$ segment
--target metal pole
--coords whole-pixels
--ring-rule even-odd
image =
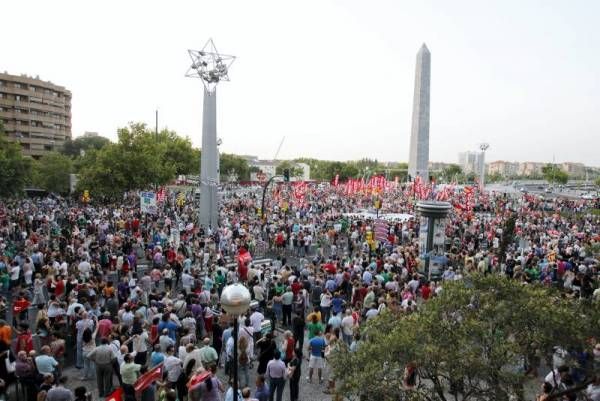
[[[428,226],[427,239],[426,248],[425,271],[429,281],[431,279],[430,274],[430,265],[431,253],[433,248],[434,226],[435,218],[430,216],[428,219]]]
[[[237,397],[238,389],[238,329],[239,331],[238,322],[238,317],[234,315],[233,340],[234,340],[233,359],[233,381],[232,385],[233,389],[233,400],[238,401],[238,395]]]

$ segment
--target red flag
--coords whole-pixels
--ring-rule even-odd
[[[154,382],[162,378],[164,372],[164,368],[162,363],[161,363],[138,378],[134,385],[134,390],[135,388],[136,393],[142,391],[148,387]],[[120,397],[119,400],[114,401],[120,401]]]
[[[108,396],[105,401],[122,401],[122,400],[123,392],[124,394],[123,388],[119,387]]]
[[[166,192],[164,187],[161,187],[157,193],[157,202],[160,203],[164,202],[166,197]]]
[[[192,390],[195,386],[203,382],[209,377],[211,376],[211,372],[209,371],[203,371],[205,372],[198,373],[193,376],[192,377],[188,382],[187,385],[188,390]]]

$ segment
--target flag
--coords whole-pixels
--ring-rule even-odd
[[[337,187],[339,183],[339,174],[336,174],[334,180],[334,186]]]
[[[164,202],[166,198],[166,191],[164,187],[161,187],[157,193],[157,202],[160,203]]]
[[[383,242],[387,241],[387,239],[389,232],[389,227],[388,223],[384,220],[377,220],[374,225],[375,231],[375,239],[378,241]]]
[[[162,379],[164,371],[164,367],[162,363],[152,369],[148,371],[139,377],[135,383],[134,386],[136,393],[142,391],[148,387],[154,382],[160,379]],[[114,401],[119,401],[119,399]]]
[[[203,382],[209,377],[212,375],[209,371],[203,371],[205,372],[198,373],[192,376],[192,378],[188,381],[187,386],[188,390],[192,390],[195,386]]]
[[[123,390],[124,389],[120,387],[115,390],[107,397],[105,401],[122,401],[122,397],[124,392]]]

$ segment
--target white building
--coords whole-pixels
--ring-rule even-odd
[[[461,168],[464,174],[468,174],[472,173],[479,174],[481,173],[483,160],[483,156],[482,152],[466,151],[468,152],[460,152],[458,156],[458,163]]]

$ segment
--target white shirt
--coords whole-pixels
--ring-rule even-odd
[[[19,265],[15,265],[11,270],[11,280],[18,280],[19,278],[20,271],[21,269]]]
[[[177,382],[178,379],[182,371],[182,361],[178,358],[172,355],[166,357],[164,361],[164,367],[167,372],[167,380],[170,382]]]
[[[254,330],[254,332],[260,332],[262,327],[261,326],[262,321],[264,320],[264,316],[261,312],[257,311],[256,311],[251,314],[250,318],[251,324]]]
[[[344,317],[341,322],[341,326],[343,331],[343,334],[348,336],[353,335],[354,319],[351,315]]]

